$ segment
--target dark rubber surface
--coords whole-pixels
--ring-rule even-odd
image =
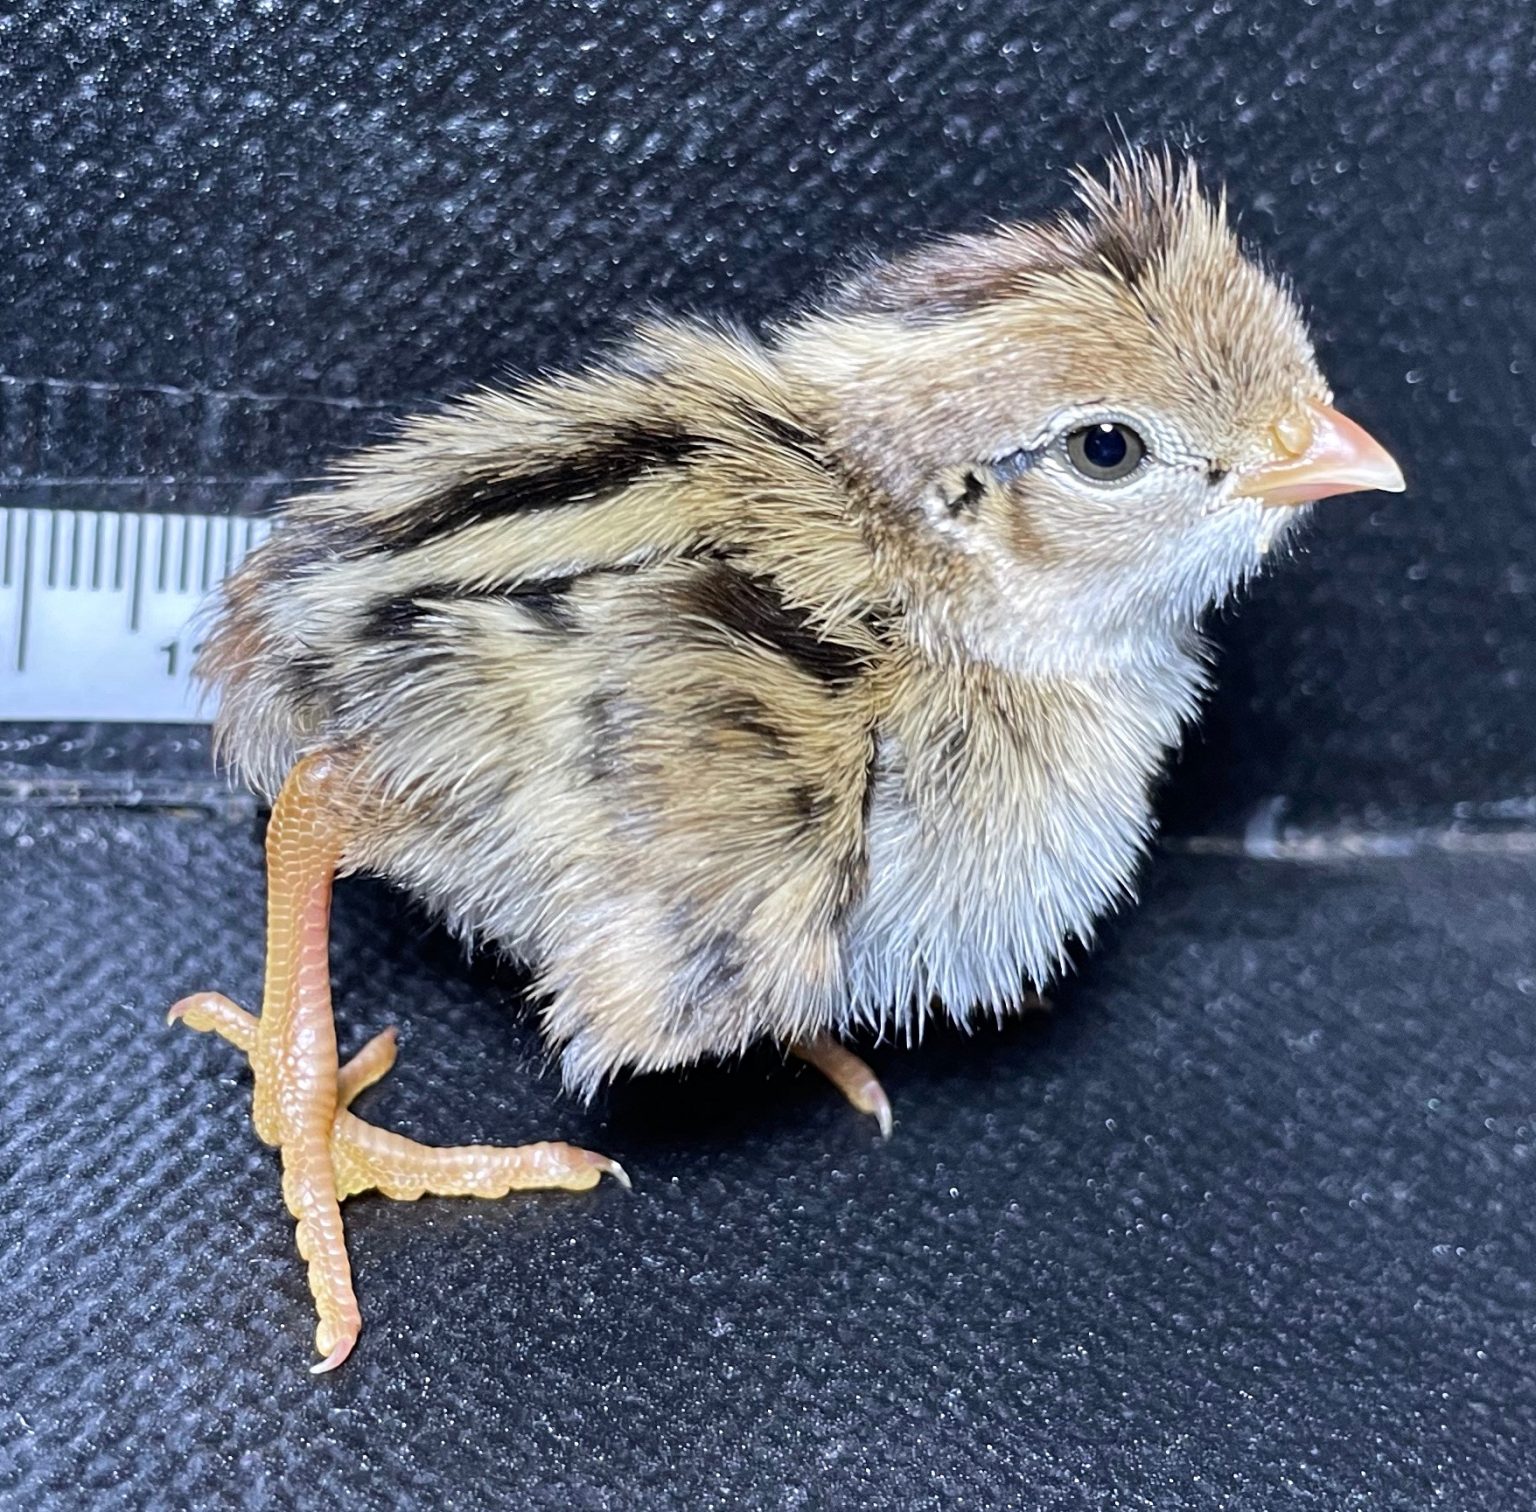
[[[260,972],[258,841],[251,826],[204,819],[10,810],[0,831],[3,1247],[0,1260],[0,1496],[7,1505],[733,1507],[1519,1508],[1536,1502],[1536,860],[1448,855],[1324,864],[1161,857],[1146,897],[1047,1016],[872,1054],[898,1109],[889,1144],[808,1073],[762,1056],[734,1069],[628,1087],[588,1112],[560,1097],[527,1018],[506,1010],[516,982],[464,966],[455,948],[371,883],[340,889],[335,959],[344,1046],[392,1020],[404,1031],[400,1066],[361,1111],[429,1140],[571,1137],[624,1160],[636,1187],[478,1202],[353,1200],[348,1224],[367,1325],[355,1356],[334,1377],[310,1378],[312,1314],[278,1192],[277,1160],[250,1131],[249,1078],[228,1046],[161,1025],[174,996],[213,985],[252,1003]]]

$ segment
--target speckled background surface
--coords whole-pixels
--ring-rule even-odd
[[[737,1068],[634,1084],[582,1111],[540,1075],[537,1036],[501,1004],[513,984],[464,967],[455,949],[382,889],[353,883],[338,894],[335,971],[344,1047],[392,1020],[403,1026],[400,1065],[359,1111],[429,1141],[565,1136],[623,1159],[636,1187],[478,1202],[353,1200],[347,1222],[367,1324],[356,1354],[335,1376],[309,1377],[312,1316],[277,1189],[277,1160],[249,1132],[249,1078],[228,1046],[161,1026],[166,998],[210,981],[251,1002],[260,982],[254,830],[200,817],[28,812],[0,824],[0,979],[7,983],[0,1177],[8,1196],[0,1258],[0,1493],[11,1505],[724,1507],[1511,1508],[1536,1501],[1536,1118],[1536,865],[1529,859],[1452,856],[1316,863],[1166,857],[1144,903],[1061,996],[1054,1014],[873,1056],[898,1112],[888,1144],[810,1074],[762,1055]]]
[[[392,1020],[403,1027],[400,1066],[358,1111],[425,1140],[567,1136],[624,1159],[637,1186],[494,1202],[349,1202],[349,1236],[368,1325],[346,1369],[310,1378],[310,1304],[276,1192],[276,1158],[249,1134],[249,1078],[228,1046],[160,1025],[166,1000],[212,981],[249,1003],[260,987],[256,834],[209,818],[30,811],[0,826],[0,886],[12,903],[0,961],[7,988],[0,1174],[9,1202],[0,1268],[0,1492],[15,1506],[207,1506],[890,1507],[1520,1507],[1536,1499],[1536,1119],[1536,865],[1528,859],[1444,856],[1324,864],[1168,857],[1145,899],[1046,1016],[873,1055],[898,1112],[889,1144],[809,1074],[762,1055],[730,1070],[632,1084],[585,1112],[539,1075],[539,1040],[499,1000],[512,984],[475,970],[382,889],[354,883],[339,893],[334,971],[345,1046]]]
[[[546,1505],[553,1507],[1522,1507],[1536,1500],[1535,944],[1531,823],[1536,815],[1536,320],[1529,294],[1536,229],[1536,13],[1518,0],[1298,3],[667,3],[19,4],[0,20],[0,504],[255,510],[410,408],[505,373],[575,361],[653,305],[763,321],[867,250],[1059,204],[1064,169],[1117,140],[1185,136],[1309,306],[1340,401],[1403,457],[1411,492],[1325,504],[1303,555],[1220,620],[1220,691],[1163,801],[1178,846],[1048,1018],[875,1057],[899,1110],[888,1146],[805,1074],[763,1059],[619,1092],[589,1111],[559,1097],[509,979],[462,957],[385,889],[351,883],[340,894],[336,975],[345,1044],[390,1020],[405,1028],[401,1065],[368,1108],[420,1138],[583,1139],[627,1161],[637,1189],[493,1204],[355,1202],[349,1221],[369,1331],[344,1372],[308,1378],[310,1316],[271,1157],[248,1130],[248,1079],[225,1047],[159,1027],[166,1003],[204,985],[257,996],[261,882],[255,817],[212,785],[196,731],[0,727],[0,1503],[57,1506]]]

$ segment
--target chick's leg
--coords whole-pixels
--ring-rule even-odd
[[[340,775],[331,760],[316,756],[295,767],[274,806],[267,837],[268,883],[267,977],[259,1020],[219,994],[201,993],[175,1004],[169,1019],[225,1038],[249,1055],[254,1075],[253,1117],[259,1136],[282,1150],[284,1199],[297,1222],[297,1236],[319,1317],[315,1347],[325,1357],[315,1370],[331,1370],[350,1354],[361,1326],[339,1208],[340,1198],[372,1188],[399,1199],[433,1194],[499,1196],[517,1188],[591,1188],[605,1171],[628,1184],[622,1169],[605,1157],[558,1142],[506,1148],[488,1146],[430,1147],[375,1127],[347,1111],[351,1099],[390,1070],[396,1054],[393,1028],[378,1034],[343,1066],[339,1066],[329,990],[328,929],[331,883],[345,843],[344,808],[337,791]]]
[[[297,1244],[308,1265],[310,1286],[319,1316],[315,1344],[330,1368],[350,1352],[361,1325],[346,1248],[330,1146],[338,1105],[338,1059],[329,988],[328,929],[332,881],[346,835],[335,793],[336,765],[324,756],[307,759],[295,766],[274,805],[266,841],[268,881],[266,972],[262,1012],[249,1053],[254,1075],[253,1120],[260,1139],[281,1149],[284,1199],[297,1224]],[[183,1017],[179,1004],[171,1016]]]
[[[791,1046],[791,1053],[814,1067],[827,1077],[857,1110],[875,1117],[883,1137],[889,1137],[893,1127],[893,1111],[889,1098],[870,1067],[829,1034],[824,1032]]]

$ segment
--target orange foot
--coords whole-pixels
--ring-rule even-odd
[[[415,1200],[424,1195],[501,1197],[514,1190],[543,1189],[587,1190],[606,1172],[628,1187],[630,1181],[621,1166],[609,1158],[564,1143],[546,1142],[514,1147],[479,1145],[430,1147],[372,1124],[347,1111],[352,1100],[394,1066],[397,1032],[391,1027],[375,1036],[338,1070],[328,1148],[334,1194],[314,1191],[313,1185],[285,1176],[284,1189],[290,1211],[300,1224],[300,1250],[311,1264],[310,1280],[321,1322],[316,1335],[317,1350],[326,1357],[311,1369],[317,1373],[332,1370],[347,1358],[362,1326],[351,1283],[338,1204],[342,1198],[374,1189],[398,1200]],[[258,1019],[222,995],[210,992],[191,995],[171,1008],[167,1022],[180,1022],[195,1030],[216,1033],[250,1056],[256,1051]]]
[[[310,758],[296,767],[275,804],[268,834],[268,960],[263,1012],[259,1019],[218,993],[198,993],[175,1004],[168,1020],[218,1034],[248,1055],[256,1078],[252,1117],[261,1138],[282,1150],[284,1199],[297,1222],[297,1239],[317,1309],[316,1350],[325,1358],[311,1369],[329,1372],[348,1358],[361,1328],[339,1204],[348,1195],[373,1190],[411,1201],[425,1194],[500,1197],[515,1189],[591,1189],[606,1172],[628,1187],[628,1178],[616,1161],[566,1144],[430,1147],[370,1124],[349,1112],[350,1101],[390,1070],[397,1053],[393,1028],[378,1034],[343,1066],[338,1066],[327,962],[330,887],[344,834],[335,773],[325,758]]]

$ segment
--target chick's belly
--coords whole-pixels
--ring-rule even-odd
[[[851,1018],[879,1027],[909,1031],[932,1009],[962,1021],[981,1011],[991,1016],[1018,1009],[1030,987],[1043,985],[1060,970],[1068,936],[1086,937],[1136,865],[1143,843],[1143,828],[1121,816],[1009,812],[1005,807],[966,817],[939,804],[923,814],[890,784],[883,784],[871,809],[867,892],[852,920],[846,946]]]

